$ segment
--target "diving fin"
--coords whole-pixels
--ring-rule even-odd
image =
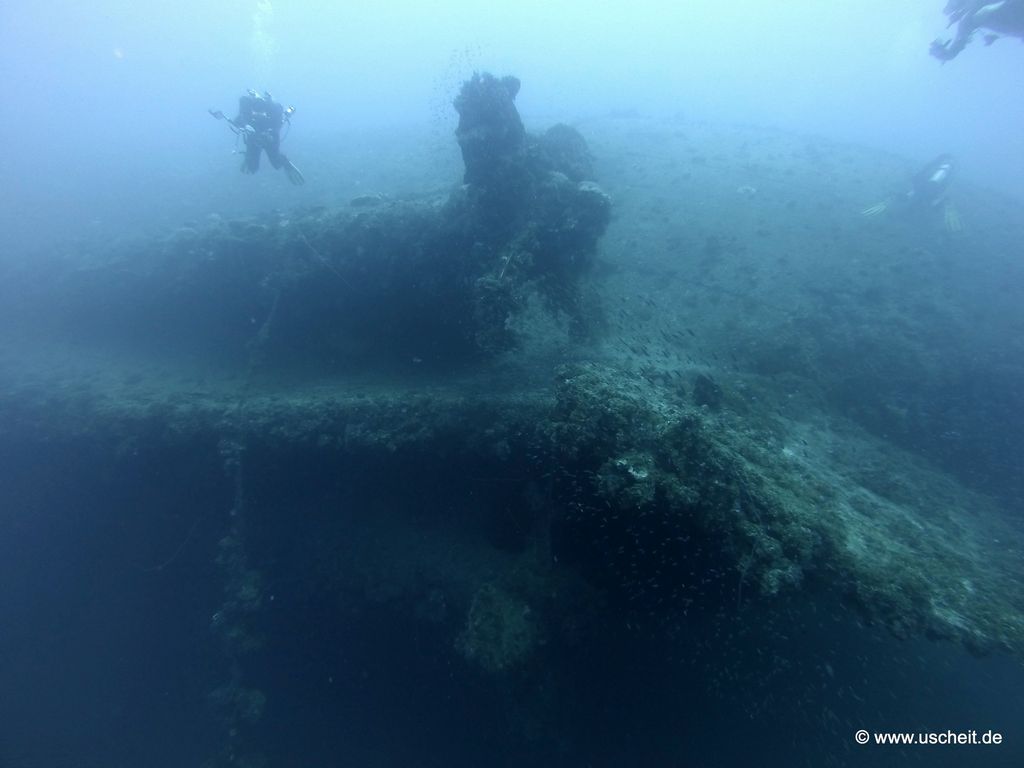
[[[284,165],[284,169],[287,175],[289,180],[292,184],[297,186],[305,184],[305,179],[299,170],[291,161],[287,161]]]
[[[947,200],[943,207],[943,221],[946,231],[953,234],[962,232],[964,227],[958,211],[954,205]]]
[[[885,212],[889,206],[889,201],[887,200],[871,206],[861,211],[861,215],[865,217],[873,217]]]

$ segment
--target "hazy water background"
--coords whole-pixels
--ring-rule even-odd
[[[459,172],[449,137],[456,118],[449,104],[459,84],[474,68],[518,75],[525,84],[517,104],[526,119],[575,120],[616,110],[768,125],[862,143],[923,161],[944,150],[959,156],[965,177],[1021,195],[1024,183],[1024,106],[1018,97],[1024,46],[1008,39],[986,48],[978,40],[952,63],[943,65],[926,54],[934,37],[948,37],[940,0],[766,3],[747,0],[725,3],[549,3],[538,0],[492,5],[428,2],[358,5],[323,2],[198,2],[137,3],[102,0],[91,4],[13,1],[0,8],[0,67],[5,79],[0,168],[6,179],[1,211],[8,258],[28,242],[83,232],[114,233],[152,221],[170,224],[209,212],[249,212],[301,202],[325,202],[344,180],[345,168],[331,162],[361,137],[364,149],[400,153],[408,142],[398,130],[431,131],[453,177]],[[231,113],[245,88],[266,89],[298,110],[285,148],[311,180],[304,190],[292,190],[266,174],[255,180],[239,178],[229,132],[205,112],[212,107]]]
[[[11,3],[0,8],[0,70],[5,74],[0,259],[18,260],[54,243],[116,239],[218,215],[231,216],[304,205],[340,205],[356,194],[445,188],[461,178],[452,97],[473,69],[515,74],[524,82],[517,104],[530,126],[575,121],[621,187],[643,162],[641,141],[634,158],[602,156],[615,142],[586,125],[612,113],[771,127],[870,147],[905,157],[910,168],[945,150],[958,156],[964,180],[1024,198],[1024,106],[1018,98],[1024,45],[1006,39],[987,49],[978,41],[946,66],[927,56],[928,42],[946,32],[941,2],[656,3],[377,4],[361,7],[329,2],[101,3]],[[225,666],[211,639],[208,607],[217,604],[223,584],[213,563],[229,500],[215,459],[198,478],[190,465],[137,458],[137,478],[103,477],[85,455],[48,452],[3,455],[5,499],[23,500],[14,537],[0,544],[0,583],[27,587],[2,591],[0,615],[15,618],[0,646],[12,696],[0,701],[0,755],[17,768],[195,764],[214,750],[222,736],[199,705]],[[848,738],[806,726],[806,718],[832,706],[847,718],[868,711],[879,725],[912,723],[915,728],[1019,728],[1021,666],[1001,656],[975,660],[953,645],[896,641],[883,631],[865,631],[847,615],[784,652],[805,662],[790,689],[811,697],[792,707],[780,682],[772,716],[737,732],[732,726],[754,701],[740,685],[714,707],[684,694],[715,682],[715,669],[699,669],[657,690],[664,671],[610,637],[598,660],[592,711],[577,712],[566,724],[567,739],[614,764],[671,764],[678,717],[716,729],[686,745],[691,759],[741,765],[754,747],[778,749],[779,765],[792,764],[786,749],[802,739],[801,754],[847,760]],[[383,615],[352,624],[295,594],[297,609],[267,618],[275,653],[254,671],[276,696],[262,746],[284,763],[294,751],[329,764],[342,742],[353,765],[373,765],[378,745],[403,735],[391,758],[423,765],[482,764],[503,741],[499,717],[468,726],[488,705],[488,690],[450,672],[445,661],[393,668],[381,663],[416,627],[396,627]],[[233,113],[239,94],[247,88],[267,89],[298,110],[284,149],[307,175],[307,186],[297,189],[267,168],[254,178],[240,175],[231,133],[207,114],[208,107]],[[667,217],[664,182],[615,209]],[[656,271],[677,257],[640,243],[637,265]],[[146,574],[185,539],[173,581]],[[871,708],[832,695],[847,683],[872,693]],[[709,210],[727,214],[738,181],[725,180]],[[918,764],[956,766],[964,753],[913,754]],[[184,489],[191,495],[187,515],[155,506]],[[987,756],[993,765],[1019,762],[1017,743]],[[348,670],[337,687],[318,688],[329,665]],[[654,271],[631,285],[676,289]],[[614,719],[621,729],[601,734],[609,710],[634,713]],[[630,688],[630,699],[615,700],[617,677]],[[853,198],[889,192],[867,183]],[[846,166],[839,183],[851,182],[858,168]],[[685,192],[692,211],[700,190]],[[151,516],[132,515],[144,501]]]

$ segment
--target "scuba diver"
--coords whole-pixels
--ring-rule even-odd
[[[245,145],[245,156],[241,169],[243,173],[252,174],[258,172],[261,153],[265,151],[271,164],[275,169],[283,167],[292,185],[302,185],[305,180],[299,170],[280,150],[282,125],[290,125],[290,116],[295,112],[294,107],[285,108],[273,100],[269,92],[260,93],[251,89],[239,99],[238,115],[233,119],[229,119],[219,110],[208,110],[216,119],[224,119],[235,134],[243,138]]]
[[[989,2],[985,0],[949,0],[943,11],[950,19],[948,27],[958,23],[956,34],[953,40],[943,42],[939,40],[933,41],[930,48],[930,54],[944,62],[952,60],[967,46],[976,30],[985,29],[990,31],[984,37],[985,45],[990,45],[1002,35],[1024,39],[1024,0],[1000,0],[996,2]]]
[[[941,209],[945,228],[950,232],[960,232],[963,227],[959,214],[949,199],[948,190],[953,177],[954,163],[952,156],[948,154],[940,154],[921,169],[912,177],[910,189],[903,194],[880,202],[862,211],[862,216],[873,217],[887,211],[895,209],[907,214],[918,214]]]

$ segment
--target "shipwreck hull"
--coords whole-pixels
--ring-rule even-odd
[[[955,245],[900,222],[852,233],[846,209],[818,187],[823,152],[842,164],[845,150],[757,132],[688,139],[677,125],[594,126],[604,147],[642,147],[604,164],[622,216],[614,220],[582,137],[565,125],[534,137],[521,126],[513,104],[519,83],[480,76],[467,85],[460,131],[467,183],[447,194],[200,223],[141,242],[104,245],[7,269],[0,285],[0,565],[2,614],[11,618],[0,656],[13,696],[0,701],[0,718],[21,741],[0,741],[0,758],[26,753],[25,765],[154,764],[155,744],[170,765],[365,765],[589,765],[742,764],[753,742],[793,764],[855,761],[854,729],[892,727],[914,705],[915,722],[949,726],[950,713],[1011,732],[1024,643],[1019,526],[1006,509],[1020,485],[1013,468],[994,464],[982,479],[953,471],[991,432],[1010,444],[1014,423],[976,408],[948,414],[927,407],[928,392],[966,376],[986,403],[1015,402],[1017,368],[953,366],[976,357],[982,336],[934,297],[990,286],[949,263],[919,278],[915,259],[950,260]],[[750,142],[764,142],[763,157],[786,157],[786,172],[751,161]],[[726,143],[735,160],[700,153],[698,143]],[[921,329],[928,324],[951,330],[943,347]],[[670,175],[645,181],[643,161]],[[840,277],[818,272],[824,251]],[[889,290],[904,269],[907,293]],[[1003,476],[1001,495],[981,493]]]

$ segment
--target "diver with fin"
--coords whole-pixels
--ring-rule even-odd
[[[989,30],[984,36],[985,45],[990,45],[1002,35],[1024,39],[1024,0],[949,0],[943,12],[950,18],[949,26],[958,25],[954,39],[946,41],[936,40],[930,46],[930,54],[944,62],[951,60],[964,50],[977,30]]]
[[[245,156],[241,169],[243,173],[253,174],[259,170],[261,152],[265,152],[274,169],[283,168],[290,182],[295,185],[301,185],[306,180],[298,169],[280,150],[282,126],[290,125],[290,118],[294,111],[294,107],[285,108],[273,100],[269,92],[260,93],[251,89],[239,99],[238,115],[230,120],[219,110],[208,110],[213,117],[225,120],[237,136],[241,136],[245,144]]]
[[[912,177],[910,189],[901,195],[889,198],[862,211],[862,216],[873,217],[893,209],[912,214],[941,209],[944,227],[950,232],[960,232],[963,228],[959,214],[948,197],[948,190],[954,173],[954,161],[951,155],[943,153],[929,162]]]

